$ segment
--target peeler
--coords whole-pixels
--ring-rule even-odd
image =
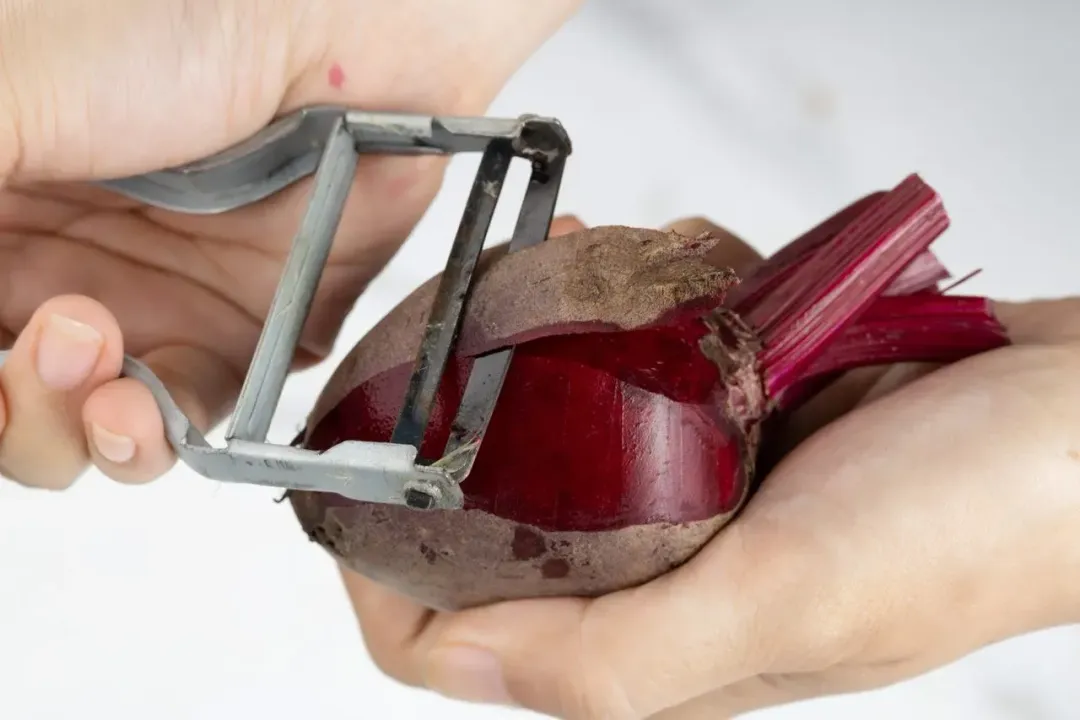
[[[144,363],[127,355],[121,373],[147,385],[163,415],[166,437],[179,459],[202,476],[216,481],[332,493],[363,502],[403,505],[420,510],[461,508],[465,499],[460,486],[472,468],[512,358],[512,347],[476,358],[441,458],[421,459],[419,452],[440,382],[454,347],[473,280],[474,271],[512,161],[517,157],[531,163],[531,174],[508,250],[513,253],[547,239],[571,142],[558,120],[526,114],[518,118],[450,117],[363,111],[335,106],[313,106],[282,116],[248,139],[209,158],[172,169],[98,183],[128,197],[162,209],[193,214],[221,213],[256,203],[313,174],[308,204],[288,255],[226,433],[225,447],[212,446],[173,400],[165,386]],[[345,441],[323,452],[266,442],[267,435],[339,223],[361,154],[434,154],[481,153],[481,159],[426,324],[401,410],[389,442]]]

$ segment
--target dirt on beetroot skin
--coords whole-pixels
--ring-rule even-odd
[[[517,597],[596,596],[642,584],[688,561],[730,518],[724,515],[693,523],[642,525],[601,532],[551,532],[509,521],[479,510],[421,512],[402,507],[367,504],[325,508],[308,495],[294,496],[293,506],[302,525],[312,539],[330,550],[345,567],[402,593],[433,609],[451,611]]]

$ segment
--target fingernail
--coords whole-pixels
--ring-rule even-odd
[[[136,443],[132,438],[112,432],[95,423],[91,423],[91,438],[94,445],[100,455],[111,462],[118,464],[128,463],[134,456],[136,451]]]
[[[47,322],[39,339],[37,357],[37,369],[42,382],[54,390],[69,390],[79,386],[91,375],[100,355],[104,340],[100,332],[88,325],[60,315],[52,315]]]
[[[495,655],[483,649],[469,646],[454,646],[433,651],[429,656],[425,678],[428,688],[449,698],[477,703],[510,706],[515,705],[507,689],[501,664]]]

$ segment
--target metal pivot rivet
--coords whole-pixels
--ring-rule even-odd
[[[423,510],[427,510],[431,509],[437,505],[441,497],[441,491],[436,487],[428,485],[429,486],[411,486],[406,488],[404,495],[405,504],[412,509]]]

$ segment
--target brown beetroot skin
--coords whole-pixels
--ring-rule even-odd
[[[628,490],[598,484],[595,493],[636,492],[633,507],[614,496],[611,516],[581,520],[559,515],[553,508],[533,507],[526,513],[470,496],[472,476],[463,483],[467,509],[455,511],[416,511],[403,507],[358,503],[332,494],[295,492],[288,496],[305,532],[348,568],[387,585],[432,608],[450,610],[514,598],[566,595],[595,596],[644,583],[687,561],[733,516],[747,497],[751,470],[740,465],[728,474],[731,488],[711,489],[714,478],[669,470],[683,459],[673,452],[658,459],[657,474]],[[713,261],[719,237],[686,238],[673,233],[620,227],[601,227],[557,238],[508,256],[503,245],[484,254],[456,348],[462,356],[572,332],[625,331],[651,327],[675,313],[692,307],[698,314],[717,305],[736,280],[732,272]],[[304,446],[322,451],[346,439],[383,440],[388,437],[418,345],[438,278],[427,282],[386,316],[345,358],[317,402],[303,439]],[[731,447],[701,447],[732,463],[756,455],[756,427],[726,427]],[[677,400],[636,387],[630,389],[650,406],[668,413]],[[395,398],[381,407],[365,384],[379,386],[385,376]],[[469,366],[459,360],[451,363],[447,383],[461,386]],[[441,400],[431,424],[446,429],[449,400]],[[426,437],[423,456],[437,455],[446,436]],[[483,446],[474,475],[480,472],[487,442],[502,442],[494,426]],[[440,398],[460,392],[460,387],[443,388]],[[506,388],[495,416],[514,411],[502,405]],[[575,492],[589,490],[587,480],[572,487]]]

